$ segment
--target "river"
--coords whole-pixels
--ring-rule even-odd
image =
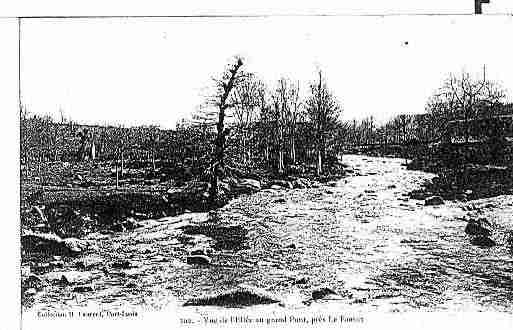
[[[204,235],[183,233],[184,225],[203,223],[209,216],[204,213],[189,213],[174,217],[145,221],[143,229],[112,235],[94,234],[87,238],[96,248],[85,257],[93,261],[84,281],[95,288],[89,292],[74,293],[69,287],[49,286],[34,296],[31,306],[41,310],[49,310],[97,306],[105,309],[149,307],[158,310],[171,304],[180,305],[189,298],[243,284],[259,287],[284,297],[284,308],[313,308],[299,303],[309,297],[314,288],[327,287],[339,293],[341,300],[314,304],[342,304],[358,311],[400,312],[405,311],[486,311],[513,312],[513,255],[505,242],[507,233],[513,229],[513,196],[504,196],[471,202],[448,202],[440,206],[424,206],[424,202],[408,198],[406,193],[419,187],[423,181],[432,178],[432,174],[407,170],[399,159],[346,155],[343,161],[355,168],[355,174],[339,181],[316,188],[289,190],[264,190],[252,195],[241,196],[216,212],[216,218],[232,230],[247,233],[244,240],[221,244]],[[461,217],[469,213],[486,217],[492,224],[495,247],[485,248],[473,246],[464,231],[466,223]],[[188,250],[203,245],[211,254],[212,264],[208,266],[190,266],[185,261]],[[76,261],[66,261],[62,271],[76,271]],[[129,260],[129,266],[116,268],[113,263]]]

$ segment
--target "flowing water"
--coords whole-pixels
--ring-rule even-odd
[[[339,293],[341,300],[325,304],[343,304],[360,311],[409,311],[413,310],[488,311],[513,312],[513,256],[506,243],[508,231],[513,228],[513,196],[503,196],[469,203],[447,202],[440,206],[424,206],[424,202],[410,199],[406,196],[409,191],[419,188],[422,182],[431,178],[431,174],[406,170],[402,160],[347,155],[343,161],[352,166],[358,174],[319,188],[288,190],[266,190],[234,200],[215,214],[219,222],[235,234],[230,241],[222,240],[223,233],[207,236],[192,230],[183,231],[185,225],[198,224],[207,220],[207,214],[185,214],[178,217],[146,221],[144,228],[111,236],[97,234],[88,238],[97,248],[86,257],[100,261],[88,271],[85,283],[93,285],[94,291],[77,293],[70,288],[56,285],[47,287],[36,295],[30,305],[45,310],[98,306],[109,309],[145,306],[158,309],[171,304],[180,305],[189,298],[245,284],[265,289],[284,297],[284,308],[311,308],[299,302],[309,299],[314,288],[327,287]],[[469,204],[475,205],[479,213],[490,221],[497,246],[490,248],[473,246],[464,231],[466,223],[461,218]],[[190,248],[205,246],[213,258],[210,266],[190,266],[185,261]],[[66,261],[62,271],[76,270],[75,261]],[[127,259],[131,265],[116,268],[112,264]]]

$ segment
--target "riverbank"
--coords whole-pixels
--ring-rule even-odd
[[[408,164],[408,168],[412,170],[419,170],[433,173],[437,175],[433,180],[426,182],[420,190],[412,192],[412,197],[418,197],[423,199],[430,196],[440,196],[447,200],[458,200],[463,201],[480,199],[504,195],[513,195],[513,166],[504,166],[483,165],[467,163],[456,166],[447,166],[440,162],[412,161]]]
[[[292,189],[318,186],[323,182],[343,177],[346,169],[341,164],[337,164],[324,176],[316,178],[312,168],[296,166],[287,174],[278,174],[263,170],[243,171],[232,168],[219,184],[220,197],[214,206],[209,199],[210,182],[202,174],[192,169],[170,167],[167,163],[156,163],[165,167],[149,168],[138,162],[127,163],[121,177],[111,162],[80,163],[70,163],[55,162],[40,167],[38,171],[23,171],[21,187],[21,231],[52,232],[63,238],[80,238],[92,232],[107,231],[118,232],[133,228],[135,222],[148,219],[177,215],[190,212],[204,212],[223,206],[231,200],[243,194],[250,194],[263,189]]]

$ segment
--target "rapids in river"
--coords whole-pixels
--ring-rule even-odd
[[[180,306],[189,298],[233,288],[240,284],[262,288],[284,298],[280,308],[313,308],[301,303],[309,298],[314,288],[325,287],[337,292],[341,298],[337,301],[314,302],[317,307],[323,304],[340,304],[359,311],[488,311],[513,312],[513,255],[506,243],[506,236],[513,226],[513,196],[505,196],[470,202],[448,202],[439,206],[425,206],[423,201],[408,198],[407,193],[420,187],[423,181],[431,179],[433,174],[407,170],[402,159],[382,158],[346,155],[343,162],[354,168],[355,174],[317,188],[266,190],[240,197],[213,213],[189,213],[178,216],[145,221],[143,228],[113,235],[91,234],[88,238],[97,248],[83,257],[80,275],[83,283],[92,285],[94,290],[86,292],[75,292],[68,287],[50,286],[35,295],[31,305],[39,310],[50,310],[97,306],[103,309],[151,308],[157,310],[172,304]],[[483,248],[472,245],[464,230],[466,223],[461,217],[476,209],[492,223],[495,247]],[[231,235],[221,232],[209,236],[194,230],[195,226],[206,221],[213,214]],[[204,248],[213,260],[209,266],[187,265],[186,258],[191,249]],[[77,271],[75,262],[66,262],[62,271]]]

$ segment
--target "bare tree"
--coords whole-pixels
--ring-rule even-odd
[[[329,90],[325,81],[322,76],[322,72],[319,70],[319,81],[310,83],[310,94],[306,101],[306,109],[308,117],[312,125],[315,140],[316,158],[316,167],[317,175],[321,175],[323,172],[323,163],[326,157],[326,152],[328,135],[330,132],[336,125],[342,110],[340,105],[337,99]]]
[[[246,165],[252,158],[252,145],[248,143],[251,140],[253,132],[252,126],[256,120],[258,109],[260,105],[260,94],[259,94],[263,87],[263,83],[256,78],[254,74],[247,74],[244,78],[240,80],[233,90],[231,101],[234,106],[233,109],[234,118],[236,122],[236,127],[241,138],[242,158],[244,164]]]
[[[259,115],[261,133],[261,137],[264,149],[264,158],[267,165],[269,165],[270,161],[270,157],[271,137],[269,133],[268,135],[267,129],[272,126],[272,112],[271,103],[269,100],[268,90],[266,89],[265,85],[262,84],[258,90],[258,97],[260,110]]]
[[[110,143],[114,146],[114,155],[116,178],[116,188],[120,187],[119,186],[119,180],[123,178],[124,174],[125,164],[125,154],[127,145],[128,137],[128,131],[125,127],[121,125],[117,127],[112,127],[111,139]]]
[[[277,168],[278,173],[283,173],[285,168],[285,142],[288,119],[288,114],[290,105],[289,98],[289,81],[282,77],[278,82],[278,86],[271,95],[272,105],[270,113],[274,139],[275,141],[275,149],[278,157]]]
[[[459,120],[463,122],[464,130],[463,134],[466,142],[468,142],[471,134],[469,122],[474,119],[493,115],[493,110],[504,101],[505,95],[504,89],[497,83],[486,79],[486,75],[484,72],[482,79],[474,79],[468,72],[463,72],[460,79],[451,74],[448,79],[444,81],[443,85],[429,100],[427,106],[427,111],[433,116],[433,120],[440,121],[440,130],[444,131],[448,121],[455,120]],[[441,132],[442,134],[447,132]]]
[[[293,84],[289,79],[281,78],[278,82],[277,87],[271,95],[271,106],[262,108],[263,110],[261,118],[266,120],[268,125],[272,130],[272,134],[274,141],[274,149],[277,154],[277,167],[278,173],[283,173],[285,169],[285,155],[288,146],[288,152],[292,163],[296,163],[296,136],[297,124],[302,118],[302,106],[299,94],[299,84]],[[268,154],[267,147],[266,148],[266,155]],[[268,134],[264,134],[267,139]]]
[[[229,132],[225,127],[226,110],[234,106],[229,102],[232,91],[244,76],[244,75],[240,69],[243,65],[243,61],[241,58],[237,58],[234,64],[227,69],[219,80],[215,80],[216,84],[216,91],[210,102],[217,107],[218,111],[217,113],[216,134],[214,145],[214,149],[211,167],[211,178],[210,183],[211,185],[209,195],[211,203],[216,203],[218,199],[218,181],[225,171],[225,156],[226,138]]]
[[[290,141],[290,153],[291,161],[294,165],[296,162],[296,134],[297,126],[298,122],[302,121],[304,114],[303,109],[303,105],[300,98],[300,91],[299,82],[296,84],[289,84],[289,92],[288,99],[289,105],[286,114],[288,118],[287,122],[288,122]]]
[[[145,148],[148,152],[150,157],[153,172],[157,171],[156,170],[156,165],[157,151],[160,140],[160,130],[158,126],[152,125],[148,127],[143,127],[142,130],[147,134],[142,133],[147,136],[145,136]]]

